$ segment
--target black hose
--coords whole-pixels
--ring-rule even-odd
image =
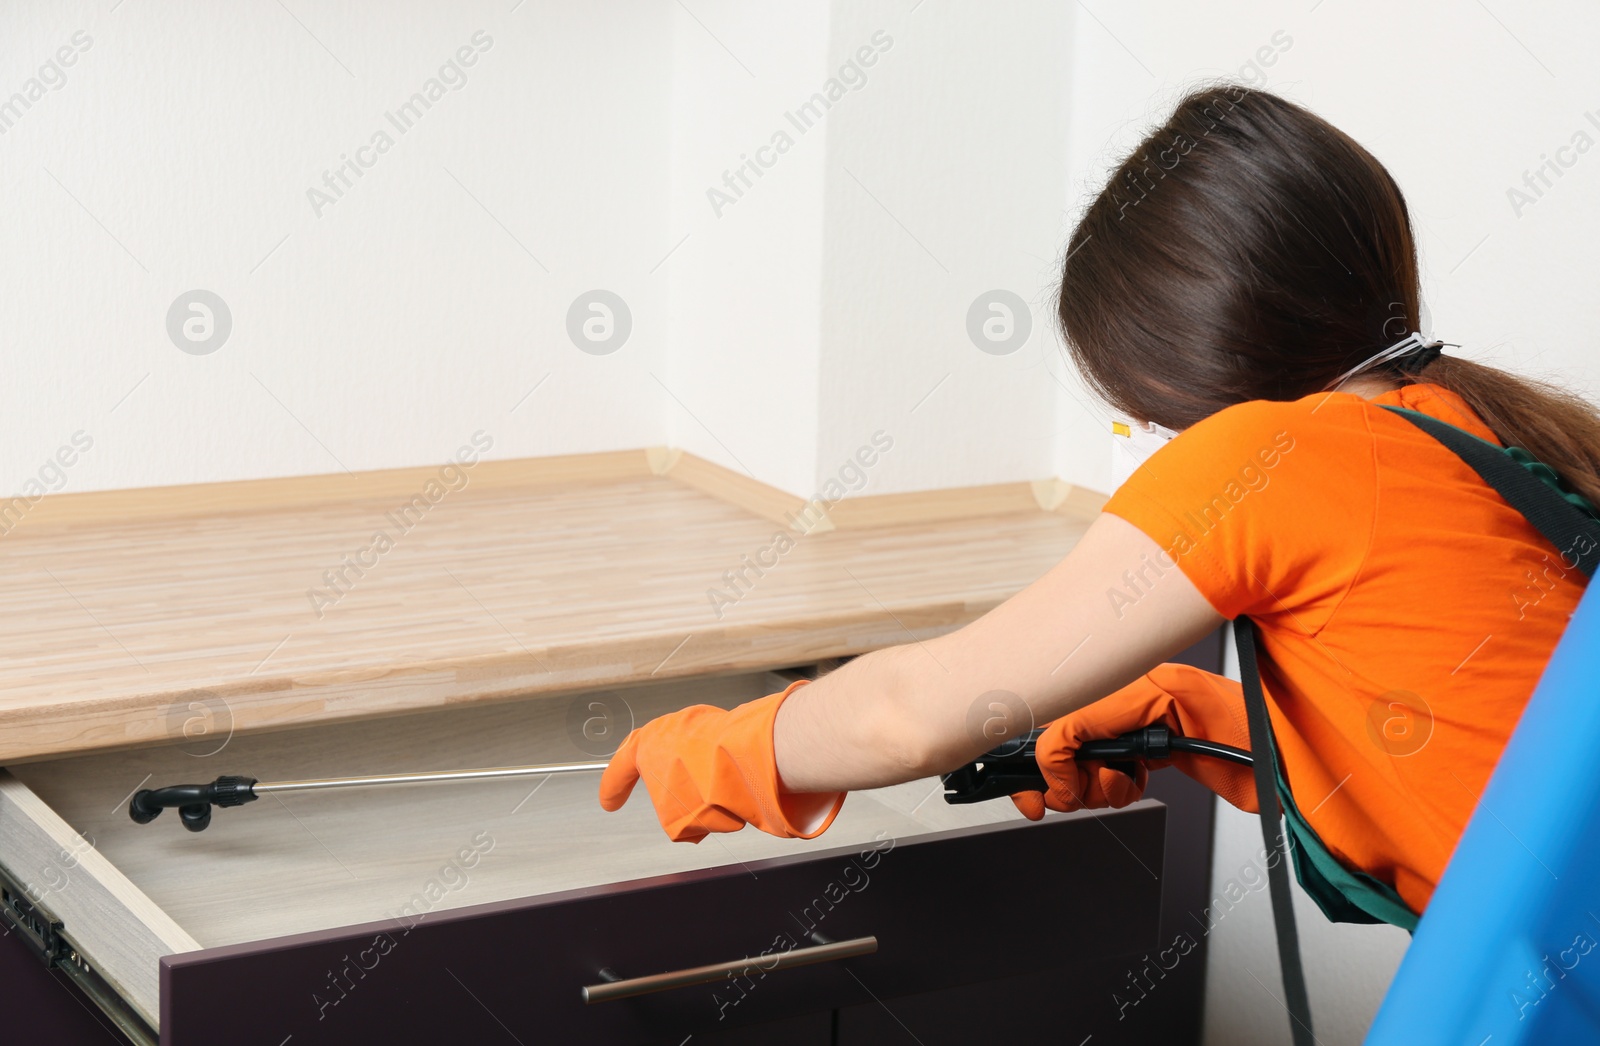
[[[1175,737],[1170,740],[1170,747],[1176,751],[1184,751],[1194,754],[1209,756],[1245,766],[1253,766],[1253,756],[1249,751],[1199,738]]]

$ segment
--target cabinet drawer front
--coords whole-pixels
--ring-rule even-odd
[[[948,986],[988,980],[1066,962],[1060,940],[1090,941],[1108,956],[1147,949],[1157,942],[1165,809],[1153,803],[1116,812],[974,828],[689,872],[541,897],[447,910],[410,924],[378,923],[169,956],[161,961],[162,1041],[167,1046],[205,1046],[219,1042],[303,1046],[368,1041],[414,1041],[650,1043]],[[734,977],[632,998],[585,1005],[581,988],[603,982],[602,969],[627,979],[742,958],[754,960]],[[871,936],[879,943],[873,954],[768,972],[772,954],[813,945],[812,932],[835,941]]]

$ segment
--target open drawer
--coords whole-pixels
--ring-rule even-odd
[[[683,846],[664,838],[642,787],[620,813],[600,811],[592,775],[295,793],[216,812],[207,831],[186,833],[172,812],[143,827],[127,818],[127,797],[138,788],[244,774],[267,780],[506,765],[597,757],[634,723],[697,701],[727,706],[784,688],[782,676],[751,673],[230,737],[223,744],[176,745],[24,763],[0,774],[0,868],[37,924],[54,920],[65,961],[105,988],[134,1038],[157,1031],[165,1046],[294,1046],[371,1041],[651,1043],[1035,970],[1063,961],[1052,938],[1091,940],[1102,957],[1146,950],[1158,941],[1165,810],[1157,803],[1028,823],[1007,802],[949,807],[934,779],[852,795],[825,837],[809,841],[775,839],[751,830]],[[584,988],[705,965],[728,967],[713,982],[587,1003]]]

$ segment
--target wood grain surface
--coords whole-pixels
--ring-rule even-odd
[[[183,740],[196,751],[254,731],[411,712],[443,706],[797,664],[930,637],[967,623],[1038,577],[1066,553],[1088,523],[1083,515],[1037,510],[937,522],[799,535],[631,461],[594,480],[466,471],[464,480],[432,489],[352,483],[352,496],[261,502],[244,511],[131,512],[119,520],[71,513],[16,527],[0,539],[0,623],[7,651],[0,688],[0,765],[65,753]]]

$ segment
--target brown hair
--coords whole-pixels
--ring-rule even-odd
[[[1419,327],[1419,287],[1415,248],[1404,197],[1392,177],[1367,150],[1319,116],[1276,95],[1230,82],[1190,91],[1169,119],[1125,159],[1079,221],[1065,249],[1058,315],[1069,350],[1089,385],[1114,407],[1137,419],[1182,429],[1234,403],[1257,399],[1290,400],[1320,391],[1342,374]],[[1520,446],[1555,470],[1569,487],[1600,505],[1600,417],[1586,401],[1564,390],[1455,356],[1422,356],[1377,368],[1373,374],[1434,384],[1460,395],[1504,444]]]

